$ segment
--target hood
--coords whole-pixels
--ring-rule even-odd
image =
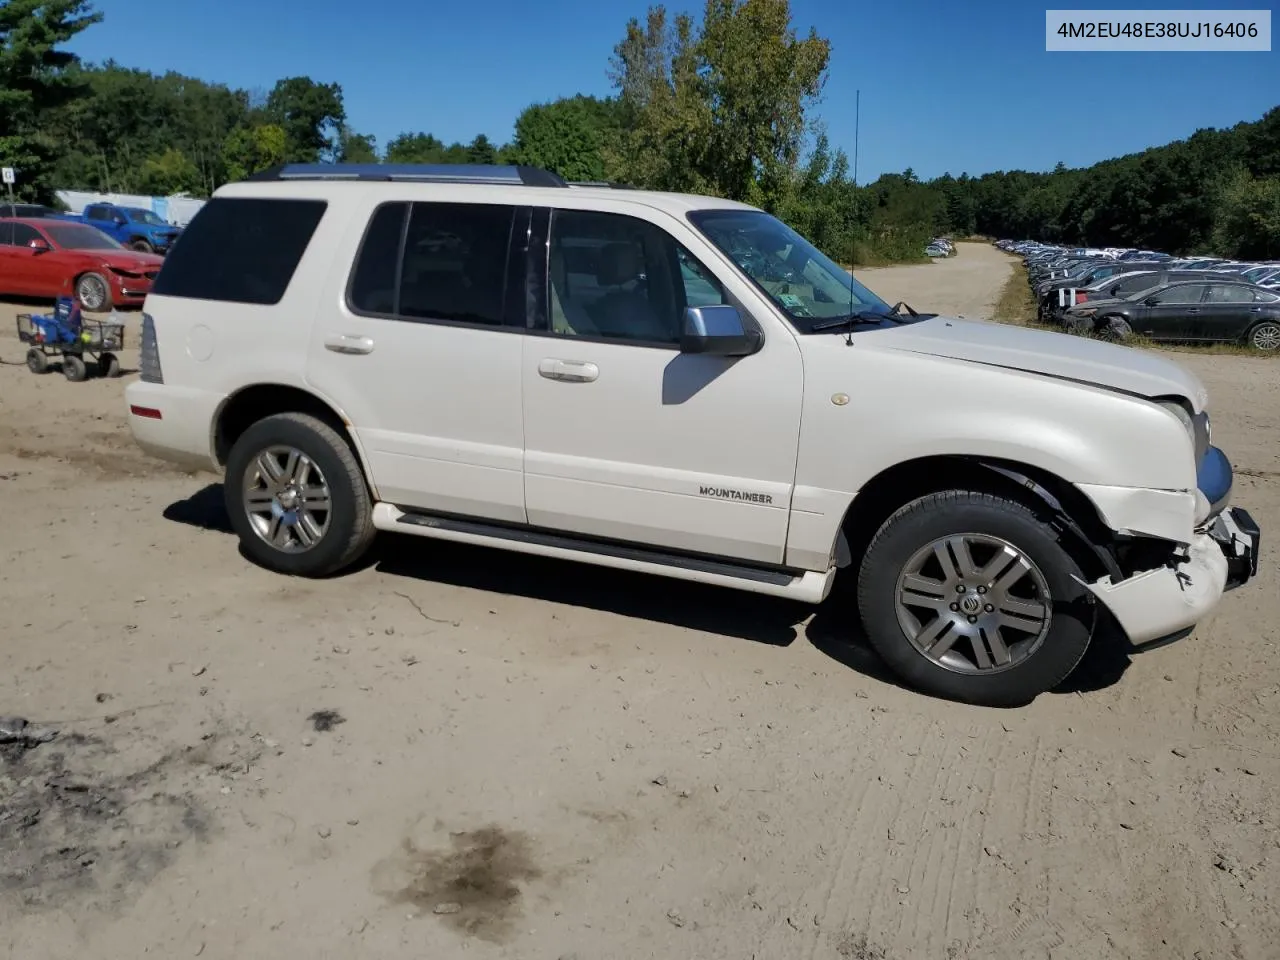
[[[157,270],[164,262],[164,258],[160,255],[127,250],[102,252],[100,259],[104,265],[132,272],[141,273],[150,270]]]
[[[915,323],[886,327],[858,340],[859,344],[1008,368],[1101,387],[1145,397],[1178,396],[1188,399],[1197,414],[1207,405],[1207,392],[1201,381],[1185,367],[1152,352],[1065,334],[995,323],[939,316]]]

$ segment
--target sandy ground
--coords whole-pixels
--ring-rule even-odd
[[[58,727],[56,740],[0,757],[0,956],[18,958],[446,958],[985,958],[1273,958],[1280,955],[1279,635],[1276,565],[1264,548],[1264,570],[1186,641],[1130,659],[1099,648],[1066,687],[1014,712],[938,702],[897,687],[835,614],[708,588],[416,540],[383,539],[367,567],[329,582],[288,581],[248,565],[227,530],[214,477],[185,475],[140,455],[127,434],[119,381],[70,382],[28,374],[5,307],[0,319],[0,711]],[[1208,381],[1216,411],[1215,436],[1240,469],[1236,496],[1267,530],[1280,532],[1280,365],[1243,357],[1178,355]],[[865,272],[873,289],[922,309],[986,316],[1012,264],[990,248],[968,246],[945,263]]]

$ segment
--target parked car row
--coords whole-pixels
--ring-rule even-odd
[[[954,243],[949,238],[933,238],[926,247],[925,252],[926,256],[933,258],[943,258],[955,255],[956,251]]]
[[[1280,349],[1280,262],[1245,262],[1216,257],[1178,258],[1155,251],[1112,248],[1068,248],[1031,242],[998,241],[997,246],[1023,258],[1041,322],[1059,324],[1069,331],[1120,340],[1136,335],[1159,341],[1243,343],[1265,352]]]

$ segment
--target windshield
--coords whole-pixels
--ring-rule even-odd
[[[149,210],[134,208],[130,208],[125,211],[131,221],[141,223],[152,225],[166,225],[166,222],[153,212]]]
[[[44,229],[56,246],[65,249],[101,250],[106,249],[123,249],[122,245],[106,234],[93,227],[69,223],[56,224],[50,223],[44,225]]]
[[[691,212],[690,221],[749,278],[781,308],[801,332],[811,332],[813,326],[825,320],[853,313],[867,312],[887,315],[891,313],[890,305],[855,280],[851,275],[788,226],[769,214],[752,210],[721,209]]]

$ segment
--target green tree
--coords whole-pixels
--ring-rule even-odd
[[[223,149],[223,159],[229,183],[237,181],[258,171],[287,161],[288,137],[284,128],[274,124],[264,124],[252,127],[244,126],[237,127],[229,136]]]
[[[309,163],[334,160],[341,152],[340,134],[346,122],[346,117],[341,87],[337,83],[323,84],[306,77],[290,77],[278,81],[268,96],[263,111],[268,122],[284,130],[286,139],[285,162]]]
[[[379,163],[375,137],[356,133],[344,125],[339,132],[339,153],[336,162],[347,163]]]
[[[5,0],[0,3],[0,165],[13,166],[19,170],[18,195],[50,201],[55,184],[51,182],[51,165],[60,152],[60,144],[42,128],[46,116],[81,93],[75,72],[76,57],[60,47],[103,17],[90,6],[89,0]]]
[[[181,150],[170,148],[157,156],[148,157],[142,164],[137,187],[145,194],[165,196],[179,193],[196,194],[202,190],[203,179],[198,168]]]
[[[484,133],[477,135],[467,148],[467,161],[472,164],[491,165],[497,162],[498,150],[489,140]]]
[[[514,140],[506,155],[509,162],[538,167],[552,171],[571,181],[590,181],[607,179],[605,148],[616,127],[612,104],[589,97],[578,96],[527,107],[516,120]]]
[[[1280,176],[1255,178],[1246,170],[1240,169],[1228,178],[1216,198],[1217,217],[1212,236],[1214,248],[1221,255],[1245,258],[1267,259],[1280,258]]]
[[[695,30],[692,19],[682,14],[669,21],[664,6],[651,7],[644,25],[634,18],[614,52],[611,75],[625,110],[628,133],[622,145],[623,164],[640,183],[670,189],[705,189],[733,199],[754,201],[773,209],[787,194],[800,159],[806,132],[806,112],[821,96],[831,45],[813,31],[800,40],[792,26],[789,0],[707,0],[701,25]]]

